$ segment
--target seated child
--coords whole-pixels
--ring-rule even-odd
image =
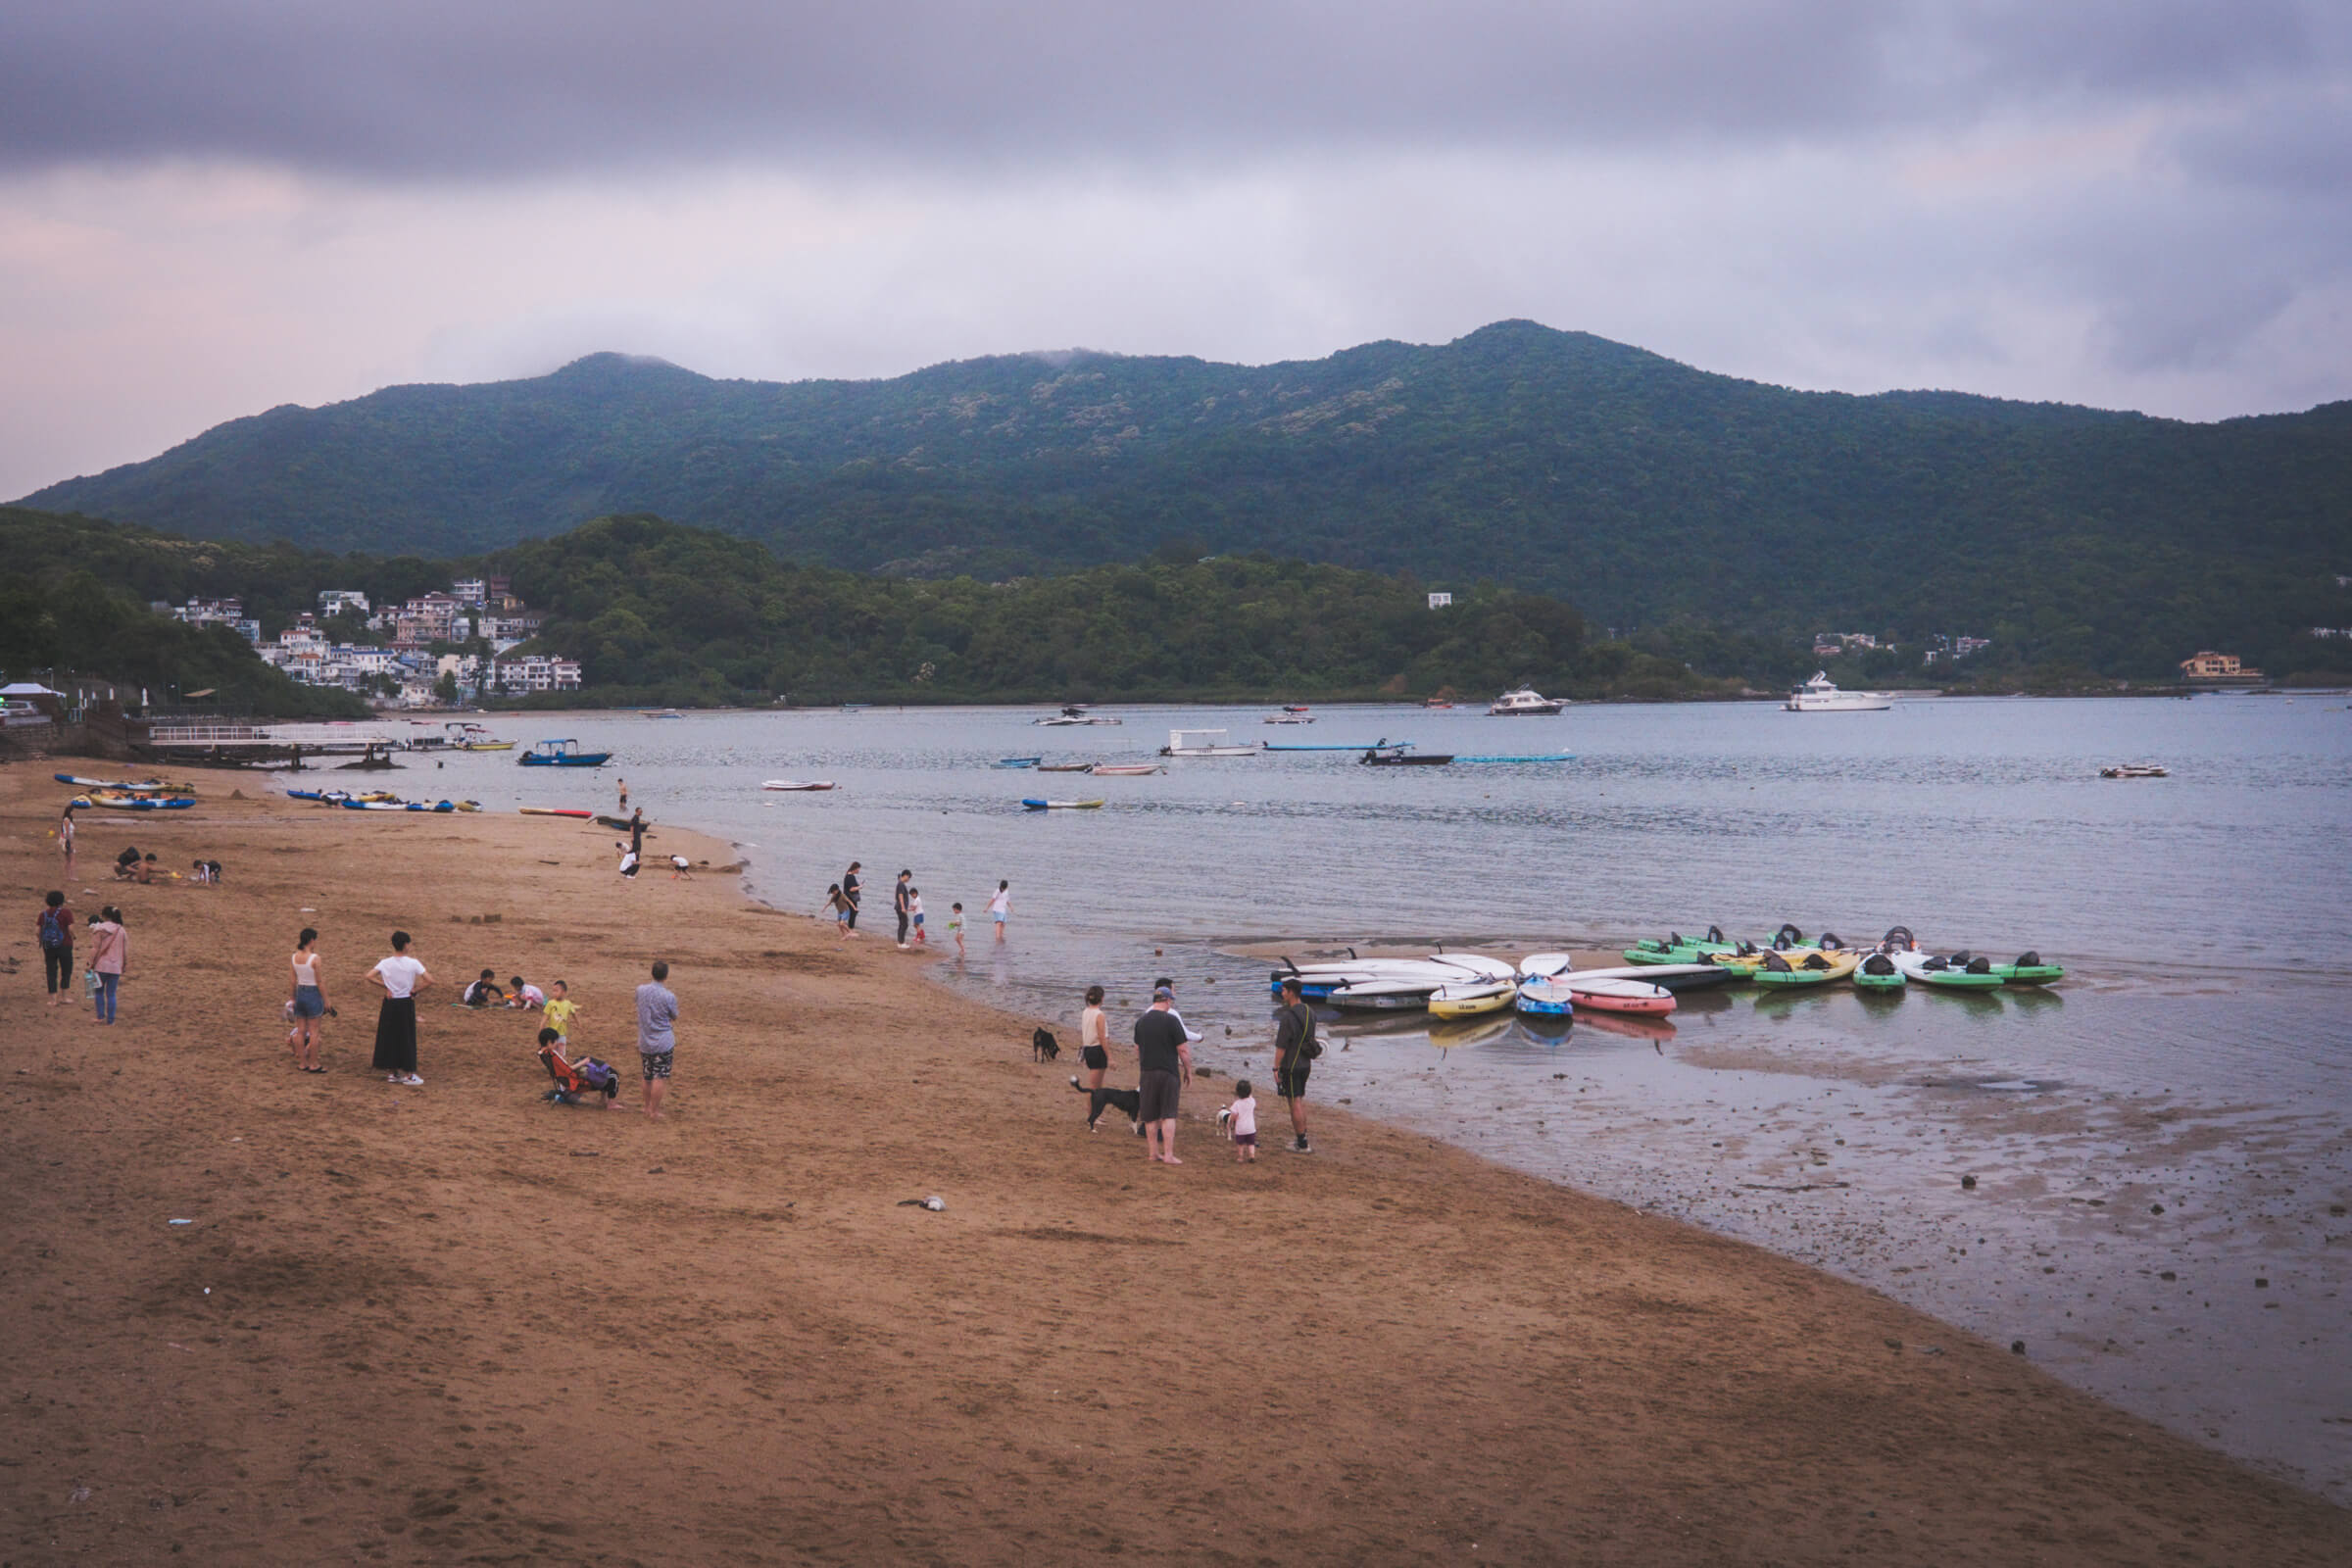
[[[511,978],[511,990],[508,995],[506,1004],[510,1008],[526,1009],[543,1009],[546,999],[540,988],[527,984],[521,975],[515,975]]]
[[[493,1001],[505,1002],[506,992],[496,984],[493,969],[484,968],[475,982],[467,986],[463,997],[464,1005],[471,1007],[487,1006]]]
[[[559,1086],[547,1098],[570,1101],[592,1093],[604,1095],[609,1109],[618,1109],[619,1075],[608,1064],[591,1057],[571,1058],[566,1055],[566,1041],[555,1028],[543,1026],[538,1035],[537,1054]]]

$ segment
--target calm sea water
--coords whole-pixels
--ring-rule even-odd
[[[1332,709],[1310,726],[1264,726],[1263,710],[1122,709],[1123,727],[1037,728],[1034,709],[496,719],[491,727],[523,743],[559,732],[618,755],[598,774],[520,769],[499,753],[452,759],[428,788],[499,805],[612,806],[617,775],[648,811],[747,845],[752,892],[811,913],[852,858],[866,863],[866,927],[887,938],[891,877],[911,867],[936,933],[961,900],[971,956],[939,977],[1074,1032],[1077,994],[1092,980],[1138,1006],[1156,972],[1177,977],[1182,1007],[1226,1071],[1264,1067],[1264,953],[1387,940],[1491,948],[1615,947],[1671,929],[1765,935],[1786,920],[1858,941],[1902,922],[1938,950],[2037,951],[2070,968],[2064,987],[1987,997],[1703,994],[1661,1027],[1592,1017],[1544,1033],[1504,1017],[1450,1031],[1408,1021],[1347,1029],[1318,1070],[1318,1093],[1544,1175],[1748,1238],[1887,1291],[2185,1432],[2352,1501],[2352,709],[2341,694],[2145,701],[1915,700],[1883,713],[1788,714],[1767,705],[1574,708],[1558,718],[1493,719],[1476,710]],[[1177,760],[1152,778],[1102,778],[995,768],[1002,757],[1146,760],[1177,725],[1288,744],[1410,740],[1427,752],[1574,752],[1569,763],[1374,770],[1340,753]],[[999,878],[1012,882],[1011,940],[994,945],[984,906]],[[1101,812],[1025,812],[1029,795],[1107,800]],[[2167,780],[2102,781],[2101,764],[2160,760]],[[834,779],[829,795],[760,792],[776,776]]]

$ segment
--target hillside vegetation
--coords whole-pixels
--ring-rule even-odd
[[[791,560],[898,576],[989,578],[1138,560],[1164,542],[1192,555],[1257,552],[1416,575],[1458,592],[1485,578],[1574,598],[1603,627],[1664,629],[1677,650],[1725,634],[1788,646],[1824,628],[1992,636],[1997,660],[2157,678],[2201,645],[2291,668],[2297,628],[2352,620],[2332,574],[2352,571],[2352,404],[2208,425],[1930,392],[1865,397],[1803,393],[1714,375],[1592,336],[1506,321],[1442,347],[1375,343],[1317,361],[1256,368],[1087,354],[987,358],[877,382],[720,382],[661,363],[596,355],[540,379],[471,386],[402,386],[318,411],[287,407],[220,426],[152,461],[49,487],[29,502],[216,538],[468,555],[617,513],[652,513],[760,540]]]
[[[1581,614],[1547,596],[1489,588],[1434,612],[1416,579],[1258,556],[1109,566],[988,585],[967,577],[914,580],[788,564],[755,542],[646,516],[612,517],[480,557],[433,563],[189,539],[11,507],[0,511],[0,551],[48,562],[53,577],[133,585],[138,600],[239,594],[271,633],[330,586],[401,597],[486,570],[510,573],[516,591],[550,615],[535,646],[580,659],[587,691],[562,701],[688,703],[1030,700],[1423,696],[1450,686],[1481,698],[1526,679],[1562,695],[1686,697],[1720,691],[1675,662],[1613,643],[1588,644]]]

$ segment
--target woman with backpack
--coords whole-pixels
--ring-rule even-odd
[[[125,970],[127,957],[127,934],[118,907],[108,905],[90,924],[95,944],[90,965],[99,982],[94,1001],[96,1023],[111,1025],[116,1022],[120,986]]]
[[[36,935],[43,956],[49,1005],[58,1006],[62,995],[70,1002],[75,975],[74,963],[74,913],[61,891],[52,890],[46,895],[43,906],[36,917]]]

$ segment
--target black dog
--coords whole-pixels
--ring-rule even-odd
[[[1090,1109],[1087,1124],[1090,1132],[1098,1130],[1098,1123],[1106,1108],[1116,1107],[1129,1117],[1134,1132],[1141,1136],[1143,1130],[1140,1120],[1140,1090],[1105,1088],[1090,1090],[1074,1075],[1069,1081],[1073,1089],[1090,1096]]]
[[[1058,1045],[1054,1035],[1047,1029],[1040,1027],[1033,1031],[1032,1041],[1033,1060],[1039,1062],[1054,1060],[1058,1055]]]

